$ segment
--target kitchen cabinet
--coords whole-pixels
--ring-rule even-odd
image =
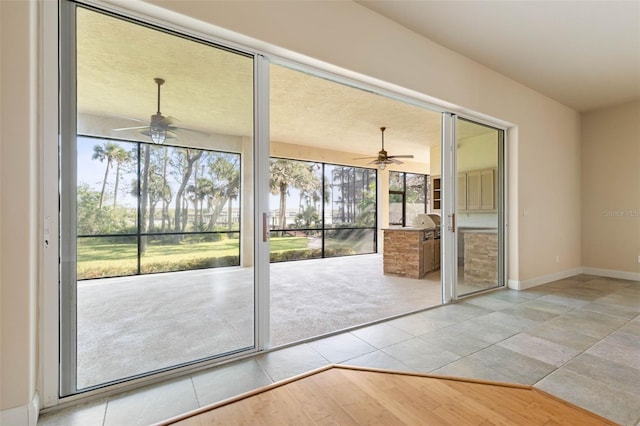
[[[432,210],[441,210],[441,176],[432,176],[431,181],[431,185],[432,191],[431,196],[432,206]]]
[[[459,210],[496,210],[495,201],[495,168],[490,169],[476,170],[466,172],[466,208],[459,208]]]
[[[496,210],[496,168],[489,168],[487,169],[476,170],[459,173],[457,179],[457,202],[456,207],[458,211],[489,211]],[[432,190],[431,195],[432,210],[440,210],[442,201],[441,192],[441,176],[432,176],[431,181]]]
[[[480,180],[481,193],[480,198],[480,210],[495,210],[495,169],[489,169],[481,171]]]
[[[457,186],[457,210],[467,210],[467,173],[459,173],[457,180],[458,181]]]

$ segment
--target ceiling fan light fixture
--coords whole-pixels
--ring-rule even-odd
[[[167,131],[163,129],[159,128],[153,128],[151,129],[150,130],[150,137],[153,143],[158,144],[162,144],[165,142],[167,135]]]
[[[403,164],[402,161],[397,160],[397,158],[413,158],[413,155],[388,155],[387,151],[384,148],[384,132],[386,129],[386,127],[380,127],[381,135],[381,149],[378,153],[377,157],[370,157],[354,158],[354,160],[363,159],[375,159],[367,164],[375,164],[380,170],[384,170],[388,164]]]
[[[163,144],[168,139],[175,139],[178,137],[174,130],[179,129],[191,132],[203,134],[209,137],[209,134],[195,130],[183,128],[174,125],[173,123],[176,119],[170,116],[165,117],[161,112],[160,105],[161,107],[161,87],[165,82],[165,80],[161,78],[153,78],[157,86],[157,109],[156,113],[151,115],[148,126],[138,126],[113,129],[115,131],[123,131],[136,130],[150,138],[152,143],[157,144]],[[137,121],[143,121],[136,119],[131,119]]]
[[[156,114],[151,116],[151,122],[149,132],[150,137],[153,143],[158,144],[162,144],[165,142],[167,135],[167,131],[166,126],[163,126],[162,121],[164,118],[160,111],[160,93],[161,87],[165,82],[165,80],[161,78],[154,78],[154,80],[157,85],[157,110]]]

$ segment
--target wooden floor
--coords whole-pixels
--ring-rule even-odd
[[[162,424],[197,425],[433,425],[615,425],[609,421],[529,386],[513,385],[435,377],[431,376],[336,366],[331,366],[303,376],[267,387],[172,419]]]

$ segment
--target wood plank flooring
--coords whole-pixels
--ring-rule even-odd
[[[272,385],[211,406],[206,407],[162,423],[186,426],[233,425],[462,425],[615,425],[610,421],[529,386],[473,381],[341,366],[330,366],[305,375]]]

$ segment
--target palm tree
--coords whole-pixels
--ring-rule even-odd
[[[319,178],[314,172],[314,168],[312,164],[299,161],[282,159],[271,159],[270,168],[270,181],[271,193],[274,195],[280,194],[279,221],[279,229],[284,229],[286,225],[286,199],[289,194],[289,188],[292,187],[305,190],[306,192],[317,191],[320,187],[321,183]]]
[[[208,183],[206,196],[210,215],[209,221],[206,229],[209,231],[213,229],[223,209],[225,203],[228,203],[228,215],[231,210],[231,200],[239,196],[240,179],[239,156],[235,154],[228,154],[218,153],[209,157],[207,165],[208,178],[206,180]],[[230,229],[230,219],[227,227]]]
[[[114,187],[113,204],[114,210],[117,205],[117,195],[119,183],[120,174],[120,170],[121,166],[127,163],[131,160],[131,153],[127,151],[122,147],[118,146],[116,150],[114,151],[112,161],[115,162],[116,168],[116,172],[115,183]]]
[[[98,159],[100,162],[104,162],[106,159],[106,166],[99,201],[99,209],[102,209],[106,184],[109,172],[110,169],[117,151],[119,150],[123,150],[118,144],[111,142],[106,142],[100,145],[95,145],[93,148],[93,152],[92,159]]]

